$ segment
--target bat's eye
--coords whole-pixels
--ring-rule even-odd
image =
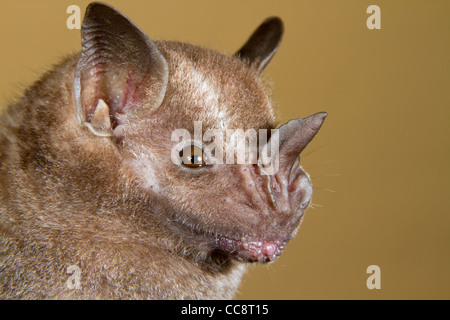
[[[195,168],[202,167],[207,165],[207,162],[202,149],[194,145],[190,145],[185,147],[180,151],[180,159],[181,157],[182,164],[188,167]]]

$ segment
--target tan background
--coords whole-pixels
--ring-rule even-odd
[[[182,40],[232,53],[237,50],[261,21],[270,15],[278,15],[284,20],[286,29],[283,45],[264,73],[273,80],[278,111],[283,121],[321,111],[329,112],[324,128],[305,152],[302,165],[310,172],[316,187],[313,202],[315,209],[308,209],[301,231],[278,261],[270,265],[253,268],[246,275],[237,298],[262,299],[381,299],[450,298],[450,148],[449,144],[450,96],[450,1],[329,1],[319,0],[297,1],[147,1],[117,0],[110,2],[130,17],[154,39]],[[79,50],[79,31],[66,29],[66,7],[71,4],[78,4],[83,11],[88,2],[72,0],[8,1],[4,0],[0,12],[0,102],[3,107],[20,94],[21,90],[65,54]],[[366,7],[375,3],[381,7],[381,30],[368,30],[366,26]],[[373,263],[381,267],[381,290],[368,290],[366,286],[366,268]]]

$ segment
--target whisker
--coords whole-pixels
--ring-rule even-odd
[[[310,178],[315,179],[324,177],[328,177],[341,176],[341,174],[337,173],[333,174],[328,174],[317,176],[313,176]]]
[[[273,283],[274,281],[273,275],[275,272],[275,271],[271,263],[267,264],[266,265],[267,269],[267,273],[269,277],[271,282]]]
[[[309,207],[313,209],[313,210],[319,214],[322,214],[323,213],[321,209],[322,208],[325,206],[321,205],[320,205],[316,203],[312,203],[310,202],[308,206]]]
[[[315,203],[312,205],[319,207],[323,207],[325,206]],[[311,202],[310,205],[312,204]]]
[[[314,185],[314,189],[317,189],[329,192],[335,193],[337,191],[335,190],[329,189],[321,187],[315,186]]]
[[[307,167],[308,171],[310,168],[314,168],[315,167],[325,165],[336,161],[338,160],[327,160],[329,161],[325,161],[320,163],[316,163],[312,165],[308,165]]]
[[[325,147],[326,146],[328,146],[332,143],[326,143],[328,144],[324,144],[315,148],[315,149],[310,150],[308,153],[302,155],[303,158],[304,156],[304,158],[308,156],[314,152],[315,152]]]

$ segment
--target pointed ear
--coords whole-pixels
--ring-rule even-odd
[[[77,110],[77,115],[81,125],[88,127],[95,134],[101,136],[112,136],[111,130],[116,126],[116,115],[123,113],[151,113],[159,107],[164,97],[168,78],[168,69],[167,62],[158,50],[153,42],[143,31],[124,15],[112,7],[102,3],[94,2],[87,7],[81,30],[82,52],[76,68],[74,82],[74,91]],[[109,117],[105,117],[109,112]]]
[[[280,44],[284,30],[283,24],[280,18],[276,17],[272,17],[267,19],[258,27],[241,49],[234,54],[242,59],[247,60],[257,68],[258,74],[262,71],[271,59],[277,50]]]

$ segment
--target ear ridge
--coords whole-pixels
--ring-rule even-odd
[[[87,7],[81,30],[82,51],[76,68],[74,82],[74,89],[78,118],[81,124],[91,123],[100,101],[103,101],[108,108],[113,122],[112,126],[116,125],[114,116],[118,113],[147,113],[152,112],[158,108],[164,97],[168,79],[168,69],[167,62],[158,50],[153,42],[140,28],[124,15],[111,6],[98,2],[94,2]]]
[[[108,105],[101,99],[99,99],[97,106],[92,116],[90,123],[90,129],[94,129],[96,135],[104,136],[99,133],[104,133],[110,136],[111,129],[110,110]]]
[[[265,20],[254,32],[247,41],[234,55],[237,56],[244,60],[247,60],[256,66],[258,73],[261,73],[272,58],[276,52],[280,44],[284,31],[283,21],[277,17],[270,17]]]

